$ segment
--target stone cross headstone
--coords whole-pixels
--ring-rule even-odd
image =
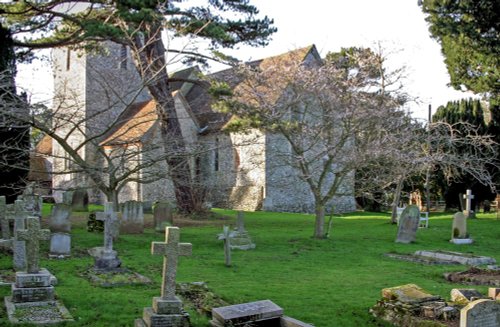
[[[416,237],[416,233],[418,229],[420,217],[420,213],[418,207],[414,205],[410,205],[404,209],[401,215],[400,220],[398,227],[398,232],[396,242],[401,243],[409,243],[414,242]]]
[[[142,203],[138,201],[127,201],[122,204],[122,217],[120,227],[120,232],[126,234],[130,234],[143,233],[144,229],[144,216]]]
[[[153,215],[155,230],[159,232],[163,232],[166,227],[173,225],[173,210],[172,206],[169,202],[165,201],[160,201],[155,203],[153,207]]]
[[[96,219],[99,220],[104,221],[104,246],[103,251],[98,254],[95,258],[95,268],[100,269],[112,269],[117,268],[121,265],[121,261],[117,258],[117,252],[113,250],[113,234],[116,233],[112,230],[116,228],[116,222],[117,218],[116,214],[113,209],[113,203],[107,202],[105,206],[104,212],[96,212]]]
[[[462,196],[465,199],[466,203],[466,207],[464,213],[467,219],[468,218],[474,218],[474,213],[472,209],[471,200],[474,199],[474,195],[472,195],[472,193],[470,189],[467,189],[466,194]]]
[[[21,229],[17,230],[17,237],[18,239],[26,242],[27,271],[29,273],[39,273],[39,241],[44,240],[50,240],[50,230],[40,228],[40,220],[36,217],[28,217],[26,222],[27,226],[27,229]]]
[[[451,242],[457,244],[469,244],[473,242],[469,237],[467,230],[466,223],[467,225],[467,220],[465,216],[462,212],[458,212],[453,215],[452,231],[452,237],[450,241]]]
[[[460,314],[460,327],[496,327],[500,326],[500,302],[492,300],[485,299],[481,299],[472,302],[468,304],[468,305],[461,309]]]
[[[223,239],[224,243],[224,247],[225,263],[226,266],[229,267],[231,266],[231,240],[229,226],[224,225],[223,228],[223,233],[221,238],[219,239]]]
[[[18,271],[22,271],[26,270],[26,245],[25,241],[18,238],[18,230],[25,230],[25,222],[27,218],[29,213],[25,209],[24,201],[20,200],[16,200],[14,204],[14,238],[12,247],[13,249],[13,262],[14,270]]]
[[[147,326],[190,327],[189,314],[183,311],[182,306],[182,302],[179,298],[175,296],[175,289],[176,285],[175,281],[179,256],[189,256],[192,252],[192,245],[189,243],[179,243],[180,237],[180,232],[178,227],[166,227],[165,232],[165,242],[152,242],[151,251],[153,255],[160,255],[164,256],[163,265],[161,297],[153,297],[153,307],[144,308],[143,319],[136,319],[134,326],[139,327]]]
[[[175,299],[175,282],[177,270],[178,258],[180,256],[190,256],[192,252],[192,244],[188,243],[179,243],[180,237],[180,232],[178,227],[167,227],[165,230],[165,242],[152,242],[152,247],[151,251],[153,255],[160,255],[164,256],[161,296],[162,299]]]
[[[242,233],[246,232],[244,225],[244,214],[242,211],[238,211],[237,216],[237,222],[236,231]]]
[[[72,212],[70,204],[58,203],[53,206],[49,225],[49,229],[51,230],[50,250],[49,257],[54,258],[62,258],[70,256],[71,252],[71,226],[70,217]]]

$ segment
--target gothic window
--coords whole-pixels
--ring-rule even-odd
[[[71,66],[71,49],[67,49],[66,58],[66,70],[69,71]]]
[[[219,171],[219,140],[217,137],[215,140],[214,158],[214,171]]]
[[[120,69],[126,70],[127,68],[127,59],[128,61],[127,54],[127,49],[125,45],[123,45],[121,46],[120,55]]]
[[[237,170],[240,166],[240,156],[238,151],[235,147],[233,150],[234,162],[234,169]]]

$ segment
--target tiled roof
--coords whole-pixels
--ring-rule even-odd
[[[35,148],[35,152],[36,154],[47,155],[51,155],[52,153],[52,139],[49,135],[45,135],[37,144]]]

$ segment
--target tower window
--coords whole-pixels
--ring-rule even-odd
[[[127,59],[128,61],[127,54],[127,47],[124,45],[122,45],[120,51],[120,69],[126,70],[127,68]]]
[[[66,58],[66,70],[69,71],[71,67],[71,49],[67,49]]]
[[[214,171],[219,171],[219,140],[217,137],[215,140],[214,158]]]

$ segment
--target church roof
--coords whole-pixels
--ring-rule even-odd
[[[190,83],[185,81],[197,79],[200,71],[197,67],[192,67],[173,73],[170,78],[174,81],[170,84],[174,96],[178,92],[183,99],[189,114],[198,126],[206,132],[213,132],[220,131],[231,119],[232,115],[215,112],[212,108],[213,99],[207,91],[207,83],[203,81],[199,83]],[[156,105],[154,100],[129,105],[118,118],[118,123],[107,135],[100,145],[113,146],[136,142],[142,142],[142,138],[155,124],[158,118],[156,112]],[[321,60],[314,45],[288,52],[284,54],[250,62],[249,65],[258,67],[264,72],[273,66],[290,67],[299,66],[311,53],[316,59]],[[234,89],[236,95],[244,82],[235,69],[230,68],[206,76],[209,80],[222,81]],[[270,73],[268,85],[273,87],[262,88],[263,94],[274,102],[279,99],[287,85]],[[240,101],[251,101],[240,94]]]
[[[35,152],[36,154],[47,155],[51,155],[52,153],[52,139],[49,135],[45,135],[37,144],[35,147]]]

